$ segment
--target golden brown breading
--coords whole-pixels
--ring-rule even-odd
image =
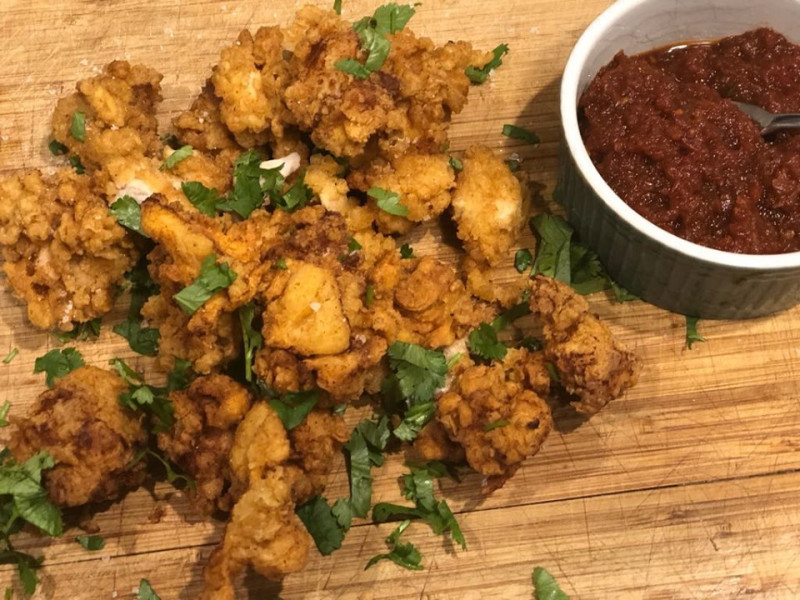
[[[214,87],[210,79],[205,85],[189,109],[181,113],[172,121],[177,136],[182,143],[190,145],[197,150],[210,153],[215,153],[225,150],[239,153],[242,149],[236,142],[231,132],[222,121],[220,110],[220,100],[214,93]]]
[[[506,257],[527,221],[530,208],[530,200],[518,180],[503,161],[489,149],[481,146],[471,146],[463,157],[463,170],[458,174],[456,188],[453,194],[453,214],[457,227],[458,236],[462,241],[469,256],[476,261],[495,266]]]
[[[429,422],[420,432],[417,438],[413,443],[413,449],[422,461],[441,461],[454,464],[461,464],[467,461],[463,446],[451,440],[444,426],[438,421],[434,419]]]
[[[259,573],[272,580],[280,580],[286,575],[300,570],[306,565],[311,544],[311,539],[300,519],[296,515],[291,486],[283,468],[276,468],[253,481],[234,507],[221,544],[212,554],[204,571],[205,590],[201,596],[202,600],[232,600],[235,596],[234,580],[247,566],[251,566]]]
[[[379,159],[370,163],[366,169],[353,171],[348,178],[348,183],[354,188],[365,192],[371,188],[376,187],[399,194],[400,198],[399,202],[408,209],[408,216],[396,216],[379,209],[374,199],[369,199],[379,228],[384,234],[407,233],[416,223],[428,221],[437,217],[450,205],[451,199],[450,191],[455,187],[455,175],[447,154],[431,154],[409,153],[397,157],[388,162]]]
[[[553,427],[550,410],[543,397],[548,392],[540,386],[547,374],[542,353],[531,353],[523,349],[510,349],[502,363],[490,365],[460,365],[449,390],[438,398],[436,418],[443,426],[450,438],[464,447],[467,462],[474,470],[491,477],[487,485],[492,489],[498,487],[515,472],[524,459],[537,452]]]
[[[639,364],[637,358],[618,343],[605,323],[589,312],[588,303],[567,285],[556,280],[539,275],[532,280],[530,304],[531,310],[544,325],[545,355],[554,364],[564,388],[579,399],[571,403],[578,411],[588,414],[596,413],[611,400],[618,397],[627,389],[635,384],[638,378]]]
[[[245,147],[262,145],[283,137],[286,125],[292,118],[283,105],[282,92],[286,84],[287,65],[283,58],[282,47],[283,35],[279,27],[261,27],[254,38],[247,29],[241,32],[236,42],[222,51],[219,62],[214,69],[211,79],[216,96],[220,98],[220,119],[233,134],[239,144]]]
[[[76,175],[72,170],[64,169],[47,178],[37,171],[19,174],[0,182],[0,242],[3,246],[4,269],[14,293],[27,302],[28,317],[35,326],[45,329],[71,330],[74,322],[85,322],[110,312],[113,304],[116,285],[122,282],[123,274],[135,264],[138,254],[130,237],[109,213],[106,201],[90,192],[90,177]]]
[[[374,207],[367,204],[363,205],[355,198],[347,195],[350,191],[347,181],[344,177],[344,168],[331,156],[319,154],[313,154],[310,159],[310,163],[306,171],[304,182],[312,191],[319,201],[328,211],[340,214],[345,218],[349,232],[370,232],[376,216]]]
[[[17,460],[25,461],[38,451],[48,451],[53,457],[57,465],[43,473],[44,486],[53,502],[61,506],[77,506],[89,503],[116,499],[128,490],[138,487],[145,480],[145,460],[134,464],[138,452],[146,447],[147,435],[140,417],[122,406],[119,401],[120,394],[128,389],[127,384],[116,374],[94,367],[87,366],[75,370],[57,380],[53,388],[40,394],[28,416],[17,421],[8,446]]]
[[[230,479],[228,465],[228,457],[233,446],[235,430],[251,406],[251,397],[246,388],[224,375],[211,375],[196,378],[187,389],[173,392],[169,396],[174,408],[174,423],[171,429],[157,434],[157,444],[166,457],[194,479],[196,483],[196,490],[192,494],[193,501],[203,512],[212,513],[215,509],[230,510],[231,500],[227,492]]]
[[[78,82],[76,93],[60,99],[55,109],[52,122],[54,138],[68,147],[70,153],[77,155],[87,168],[96,168],[108,162],[113,158],[137,155],[142,156],[158,156],[162,147],[157,131],[156,107],[161,100],[160,87],[161,75],[152,69],[139,65],[132,65],[125,61],[115,61],[106,66],[102,74]],[[85,141],[78,140],[70,132],[75,112],[83,112],[86,118]]]
[[[316,386],[329,393],[334,402],[349,402],[360,398],[364,393],[375,394],[380,390],[380,384],[386,373],[382,361],[388,346],[385,340],[373,334],[367,333],[354,333],[351,338],[348,351],[338,355],[317,357],[303,361],[303,366],[314,375]]]

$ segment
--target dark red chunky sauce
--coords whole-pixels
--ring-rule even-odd
[[[621,52],[599,72],[578,103],[581,131],[588,152],[603,178],[625,202],[647,219],[666,230],[695,243],[730,252],[760,254],[800,251],[800,134],[781,133],[766,141],[761,137],[758,126],[727,99],[757,104],[773,112],[800,112],[800,48],[772,29],[759,29],[713,43],[665,49],[630,57]]]

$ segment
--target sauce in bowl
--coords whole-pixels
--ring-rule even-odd
[[[800,251],[800,134],[779,133],[767,141],[761,137],[758,126],[728,100],[757,104],[773,112],[800,112],[800,48],[772,29],[759,29],[711,43],[681,45],[630,57],[621,52],[590,82],[579,103],[579,119],[585,146],[598,171],[616,193],[642,216],[664,229],[687,240],[724,251],[751,254],[773,254]]]

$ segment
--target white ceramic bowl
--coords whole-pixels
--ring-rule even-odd
[[[572,51],[565,70],[561,87],[561,115],[564,133],[559,186],[560,198],[570,220],[582,239],[598,253],[613,278],[621,285],[651,303],[672,311],[704,318],[747,318],[761,316],[788,308],[800,302],[800,252],[778,255],[744,255],[714,250],[684,240],[647,221],[615,194],[595,168],[584,146],[579,129],[576,106],[582,92],[598,71],[620,50],[633,54],[684,41],[716,39],[766,25],[782,33],[792,42],[800,43],[800,0],[618,0],[587,28]]]

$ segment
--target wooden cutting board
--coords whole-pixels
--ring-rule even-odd
[[[538,564],[550,569],[573,599],[800,598],[800,309],[749,322],[700,322],[707,342],[684,348],[684,319],[640,302],[616,305],[601,294],[592,298],[592,307],[642,359],[645,367],[638,387],[587,422],[561,421],[542,451],[527,463],[505,487],[487,498],[479,497],[480,478],[471,475],[461,483],[444,482],[441,492],[458,514],[469,547],[457,550],[419,523],[411,526],[409,538],[423,551],[424,572],[407,572],[386,561],[365,572],[366,560],[385,549],[383,540],[392,527],[359,523],[351,530],[342,549],[329,557],[313,556],[305,571],[287,578],[280,587],[251,574],[243,583],[241,598],[327,599],[332,598],[532,598],[531,569]],[[242,29],[287,22],[296,7],[294,2],[179,0],[2,0],[0,10],[0,172],[52,164],[46,149],[50,115],[57,98],[116,57],[146,63],[164,73],[163,123],[194,98],[221,50]],[[468,108],[455,119],[451,146],[458,151],[476,140],[521,156],[524,168],[551,193],[557,169],[559,77],[575,39],[610,0],[427,0],[411,23],[414,30],[439,42],[462,38],[488,50],[505,41],[512,47],[503,67],[486,85],[473,89]],[[140,578],[147,577],[164,600],[197,598],[202,585],[201,567],[219,539],[223,526],[198,518],[181,495],[164,483],[135,493],[94,516],[107,543],[104,550],[90,554],[74,542],[75,529],[58,540],[25,539],[20,549],[44,553],[46,565],[37,598],[80,599],[132,598]],[[44,386],[42,375],[32,375],[33,360],[54,345],[50,337],[29,327],[20,304],[5,291],[0,296],[0,356],[16,346],[21,352],[10,365],[0,365],[0,402],[11,400],[14,412],[21,415]],[[78,344],[88,362],[102,366],[113,356],[131,357],[125,341],[110,332],[110,325],[125,313],[122,305],[105,322],[99,343]],[[393,456],[376,475],[375,500],[398,501],[402,456]],[[535,149],[501,137],[503,123],[515,123],[537,131],[543,142]],[[456,258],[429,233],[415,242],[417,253]],[[344,15],[352,20],[373,11],[376,2],[344,0]],[[345,496],[348,481],[341,463],[335,470],[327,496]],[[1,567],[0,589],[16,578],[10,567]]]

